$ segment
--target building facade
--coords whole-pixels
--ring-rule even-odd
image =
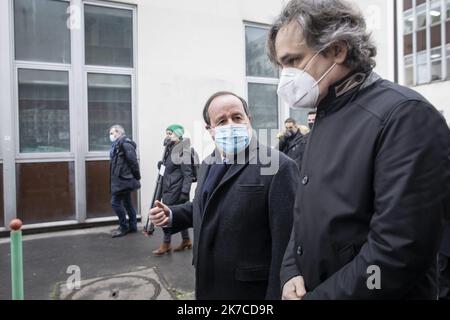
[[[165,128],[172,123],[182,124],[202,158],[212,150],[213,144],[205,130],[201,114],[205,102],[212,93],[221,90],[232,91],[248,99],[256,129],[280,129],[287,117],[292,116],[305,124],[306,112],[293,112],[281,103],[276,94],[279,72],[267,59],[264,48],[268,27],[287,1],[275,0],[198,0],[194,2],[154,0],[99,1],[93,0],[1,0],[0,8],[0,230],[4,230],[9,221],[16,217],[23,220],[26,228],[96,222],[115,219],[109,203],[108,128],[116,123],[124,125],[128,135],[137,142],[142,174],[142,189],[134,198],[141,214],[145,214],[149,208],[157,173],[156,164],[161,158]],[[392,0],[355,1],[367,16],[369,26],[379,47],[376,72],[393,81],[396,73],[394,21],[395,13]]]
[[[410,87],[424,95],[446,118],[449,123],[450,121],[450,0],[402,0],[397,3],[398,47],[399,82]]]

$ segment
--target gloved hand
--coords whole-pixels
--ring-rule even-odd
[[[163,163],[164,162],[160,161],[157,163],[157,167],[159,171],[161,167],[161,166]]]

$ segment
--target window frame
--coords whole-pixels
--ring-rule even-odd
[[[10,135],[10,143],[1,142],[0,161],[3,165],[4,181],[10,184],[8,189],[4,188],[5,192],[5,223],[17,216],[16,164],[21,163],[66,162],[74,162],[75,178],[75,211],[76,221],[71,220],[36,224],[24,226],[28,228],[76,224],[86,222],[114,221],[118,219],[113,215],[103,218],[87,218],[86,187],[86,162],[98,160],[109,161],[109,152],[89,152],[87,89],[87,73],[125,74],[131,76],[132,129],[134,141],[139,141],[138,130],[138,112],[137,99],[138,91],[137,71],[139,67],[138,52],[138,21],[137,16],[138,4],[93,0],[54,0],[68,3],[67,19],[72,12],[68,9],[77,8],[79,27],[70,29],[70,45],[71,59],[70,64],[52,63],[37,61],[25,61],[17,60],[15,55],[14,0],[5,0],[0,7],[8,9],[0,13],[0,17],[8,17],[7,28],[0,30],[0,39],[8,39],[6,46],[8,61],[8,70],[5,70],[11,87],[5,100],[11,101],[7,110],[0,110],[1,115],[6,115],[5,121],[8,125],[0,130],[6,135]],[[68,72],[70,131],[70,150],[66,152],[38,153],[20,153],[19,113],[19,88],[18,75],[19,69],[58,71]],[[133,22],[133,68],[102,66],[87,66],[85,62],[84,5],[91,5],[110,8],[131,10]],[[5,155],[3,149],[11,143],[11,153]],[[140,217],[140,196],[138,192],[138,217]]]
[[[136,103],[137,91],[137,75],[136,71],[138,66],[137,41],[137,17],[136,6],[130,4],[114,3],[97,0],[91,0],[82,2],[82,13],[81,34],[82,42],[83,82],[83,87],[84,91],[83,96],[84,110],[83,121],[86,127],[84,141],[84,145],[86,146],[85,155],[86,161],[90,161],[109,160],[109,151],[90,151],[89,149],[88,114],[89,110],[88,101],[88,74],[93,73],[116,75],[127,75],[131,77],[131,93],[132,123],[132,132],[133,140],[138,141],[137,118],[137,107]],[[133,67],[128,67],[100,66],[88,65],[86,64],[85,55],[85,32],[84,13],[86,5],[90,5],[102,7],[128,10],[132,11],[133,25]]]
[[[244,70],[243,71],[245,79],[245,98],[248,103],[249,99],[249,84],[253,84],[274,85],[278,86],[279,82],[279,76],[276,78],[261,77],[249,76],[247,74],[247,68],[246,45],[246,28],[249,27],[258,28],[266,30],[270,30],[270,25],[254,22],[248,21],[244,21],[243,24],[243,66]],[[283,104],[281,100],[277,94],[277,106],[278,124],[278,128],[275,129],[280,130],[282,127],[283,119],[289,117],[289,107]],[[279,70],[280,75],[281,70]]]
[[[73,60],[71,56],[71,64],[56,63],[37,61],[32,61],[16,60],[15,51],[16,53],[15,32],[15,23],[14,0],[11,1],[10,19],[11,27],[10,41],[12,55],[13,73],[12,81],[13,85],[13,109],[12,111],[14,120],[13,127],[15,143],[15,157],[17,161],[27,161],[32,162],[41,159],[45,159],[50,161],[63,159],[65,160],[74,158],[73,148],[75,143],[74,138],[77,132],[73,132],[75,119],[72,105],[73,97],[73,91],[72,70]],[[54,152],[50,153],[42,152],[30,153],[20,152],[20,139],[19,116],[19,79],[18,75],[19,69],[24,69],[52,71],[68,72],[69,100],[70,150],[65,152]],[[72,53],[73,38],[72,29],[70,32],[70,39],[71,51]],[[73,5],[71,0],[54,0],[68,3],[69,7]]]

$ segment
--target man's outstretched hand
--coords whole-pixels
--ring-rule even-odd
[[[155,207],[150,210],[149,215],[151,222],[155,225],[159,227],[163,227],[168,225],[169,223],[170,217],[169,219],[170,212],[169,208],[165,205],[159,201],[155,201]]]

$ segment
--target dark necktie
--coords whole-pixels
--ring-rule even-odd
[[[202,210],[204,210],[207,202],[215,190],[226,173],[230,165],[224,164],[212,164],[207,177],[203,186],[202,195]]]

